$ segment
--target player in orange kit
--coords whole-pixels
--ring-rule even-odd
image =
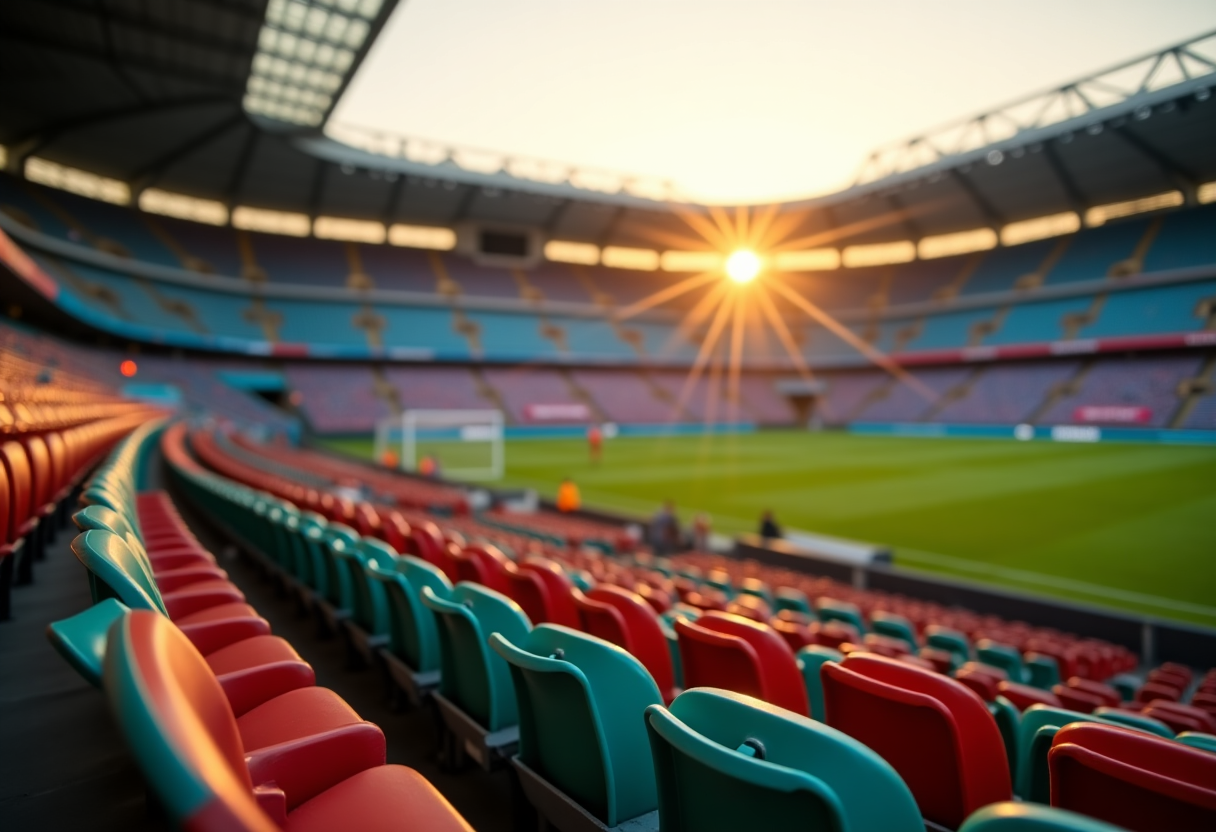
[[[586,435],[588,443],[591,462],[594,464],[599,464],[601,458],[603,438],[603,433],[599,425],[593,424],[588,427]]]

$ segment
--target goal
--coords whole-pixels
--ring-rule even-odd
[[[450,410],[410,409],[400,416],[381,419],[376,422],[374,450],[376,462],[382,462],[394,452],[397,456],[397,464],[406,471],[419,471],[422,461],[428,458],[438,465],[439,474],[447,479],[498,480],[504,474],[503,415],[500,410]]]

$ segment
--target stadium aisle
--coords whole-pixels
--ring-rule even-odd
[[[365,719],[380,726],[387,740],[387,763],[411,766],[432,782],[478,832],[507,832],[514,829],[509,774],[505,769],[490,775],[473,765],[458,773],[444,772],[434,758],[438,746],[437,717],[422,709],[406,709],[395,713],[388,705],[384,684],[375,669],[352,670],[348,665],[346,647],[339,635],[320,640],[314,619],[299,616],[290,601],[266,581],[262,580],[252,565],[234,556],[226,540],[196,514],[189,503],[170,488],[174,501],[191,531],[216,555],[225,570],[261,615],[269,621],[272,632],[288,640],[316,672],[316,685],[334,690]]]
[[[43,561],[37,562],[35,583],[13,588],[13,618],[0,626],[0,827],[7,832],[54,830],[140,831],[168,829],[157,809],[147,803],[143,779],[115,727],[102,692],[92,687],[55,652],[45,635],[46,624],[78,613],[92,604],[86,573],[69,549],[74,530],[63,530]]]

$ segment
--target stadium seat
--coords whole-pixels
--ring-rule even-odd
[[[799,650],[796,656],[807,694],[809,707],[809,714],[812,718],[821,722],[825,721],[821,667],[826,662],[841,662],[845,657],[840,651],[818,645],[810,645]]]
[[[814,611],[805,593],[795,588],[789,587],[778,587],[774,595],[774,609],[778,612],[785,610],[811,615]]]
[[[1110,824],[1066,810],[1033,804],[1006,802],[993,804],[979,810],[970,816],[957,832],[1128,832],[1124,828]]]
[[[1021,654],[1016,648],[987,639],[982,639],[976,643],[976,657],[979,662],[1002,669],[1006,674],[1009,681],[1021,683],[1026,677]]]
[[[334,556],[346,571],[352,591],[352,615],[343,624],[347,637],[365,663],[371,663],[376,651],[390,641],[389,606],[384,586],[372,576],[373,569],[394,570],[397,555],[386,542],[372,537],[362,537],[356,545],[335,548]]]
[[[533,623],[553,623],[577,629],[581,624],[578,610],[571,595],[573,583],[558,563],[546,558],[528,557],[516,566],[520,572],[535,574],[545,586],[543,617]]]
[[[512,760],[527,798],[545,819],[560,829],[597,828],[592,818],[567,819],[573,810],[590,816],[610,828],[630,821],[630,827],[658,829],[655,778],[642,716],[649,706],[662,704],[661,693],[641,662],[619,647],[601,639],[556,625],[541,624],[528,633],[522,644],[514,644],[497,632],[488,637],[493,650],[509,664],[519,710],[519,755]]]
[[[839,664],[829,662],[822,667],[826,723],[865,743],[889,761],[911,789],[925,818],[955,829],[968,814],[986,804],[1011,798],[1010,776],[1005,746],[996,722],[981,699],[966,687],[947,677],[872,654],[854,653]]]
[[[1216,718],[1203,709],[1176,702],[1156,700],[1149,703],[1142,711],[1143,715],[1159,720],[1176,732],[1195,731],[1212,734],[1216,734]]]
[[[1216,735],[1197,732],[1192,732],[1188,731],[1177,735],[1176,740],[1181,743],[1189,746],[1210,752],[1216,753]]]
[[[819,641],[820,624],[811,615],[787,609],[782,609],[776,615],[769,619],[769,624],[787,643],[796,652],[804,647],[815,644]]]
[[[971,659],[970,644],[965,634],[937,625],[932,625],[925,628],[925,646],[948,652],[956,656],[956,664],[963,664]]]
[[[1054,738],[1049,757],[1052,805],[1121,825],[1135,832],[1166,829],[1216,829],[1216,755],[1178,743],[1122,727],[1076,723],[1061,729]]]
[[[1174,739],[1175,733],[1165,723],[1141,713],[1135,713],[1119,708],[1103,706],[1098,708],[1093,712],[1094,716],[1116,723],[1141,730],[1168,739]]]
[[[739,693],[701,688],[681,693],[668,710],[655,704],[645,712],[657,780],[660,825],[663,832],[764,828],[849,830],[853,832],[920,832],[925,828],[912,793],[889,764],[863,744],[838,731],[802,716]]]
[[[421,600],[421,588],[428,587],[440,598],[449,598],[453,589],[443,572],[432,564],[411,555],[395,559],[392,570],[375,563],[370,566],[370,576],[383,586],[387,604],[390,636],[388,645],[380,649],[391,677],[415,705],[421,704],[423,698],[438,687],[441,668],[440,650],[434,614]]]
[[[803,715],[809,715],[808,699],[794,655],[788,644],[768,626],[729,613],[710,611],[695,620],[677,619],[673,625],[677,634],[685,688],[716,687],[747,694]]]
[[[998,692],[1022,712],[1032,705],[1039,704],[1059,708],[1064,707],[1059,699],[1054,693],[1029,685],[1025,685],[1005,681],[998,684]]]
[[[505,573],[515,565],[497,547],[490,544],[466,546],[459,552],[453,555],[456,571],[460,581],[477,583],[501,593],[508,594],[509,586]]]
[[[642,663],[658,686],[664,702],[669,704],[677,693],[670,652],[658,615],[641,597],[620,587],[603,584],[585,593],[575,592],[573,596],[581,617],[581,630],[623,648]]]
[[[488,634],[499,633],[511,643],[523,643],[532,625],[518,604],[501,594],[475,584],[458,582],[452,590],[450,598],[442,598],[428,585],[420,589],[422,601],[435,614],[442,667],[439,690],[434,695],[449,734],[448,764],[457,765],[465,750],[471,751],[479,765],[488,770],[515,751],[519,738],[517,706],[509,669],[505,661],[489,649]]]
[[[879,635],[904,641],[907,645],[909,652],[915,652],[918,648],[918,643],[914,626],[907,618],[892,613],[877,611],[870,615],[870,625],[873,632]]]
[[[1049,690],[1056,684],[1060,683],[1060,675],[1059,664],[1055,658],[1036,652],[1028,652],[1023,654],[1023,661],[1026,672],[1026,681],[1033,686],[1045,690]]]
[[[383,736],[369,722],[340,729],[310,743],[277,742],[250,752],[241,727],[196,651],[163,617],[149,611],[134,611],[118,619],[111,628],[105,666],[105,688],[119,725],[138,763],[173,823],[200,832],[238,829],[262,832],[282,828],[303,832],[343,827],[376,830],[423,828],[467,832],[471,829],[438,793],[409,768],[383,765]],[[273,726],[260,731],[268,736],[277,733]]]
[[[5,472],[8,486],[8,545],[13,556],[18,559],[14,564],[14,581],[19,584],[29,583],[33,578],[33,562],[39,554],[37,541],[32,537],[38,521],[32,509],[31,476],[26,451],[18,441],[0,442],[0,467]]]
[[[1018,739],[1019,759],[1015,780],[1015,792],[1023,799],[1043,804],[1048,804],[1050,786],[1048,756],[1053,739],[1062,727],[1077,722],[1113,725],[1119,724],[1095,715],[1042,705],[1032,705],[1023,712],[1020,719]]]
[[[827,597],[818,597],[815,602],[815,611],[821,622],[840,621],[853,627],[859,635],[863,635],[868,631],[859,608],[854,604]]]

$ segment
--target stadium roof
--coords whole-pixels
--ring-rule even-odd
[[[222,202],[319,215],[448,226],[467,220],[537,227],[552,238],[653,248],[675,235],[690,236],[688,224],[671,210],[664,184],[457,148],[425,148],[396,136],[327,136],[320,128],[397,0],[122,0],[84,5],[66,0],[9,0],[0,6],[0,72],[6,80],[0,103],[0,137],[9,171],[20,172],[27,158],[39,157],[125,182],[135,194],[149,187]],[[1216,33],[876,152],[857,184],[843,192],[781,206],[791,215],[786,236],[808,240],[807,247],[909,240],[979,228],[999,228],[1015,221],[1175,191],[1192,199],[1201,184],[1216,180]],[[704,212],[701,206],[682,205],[679,212]]]

